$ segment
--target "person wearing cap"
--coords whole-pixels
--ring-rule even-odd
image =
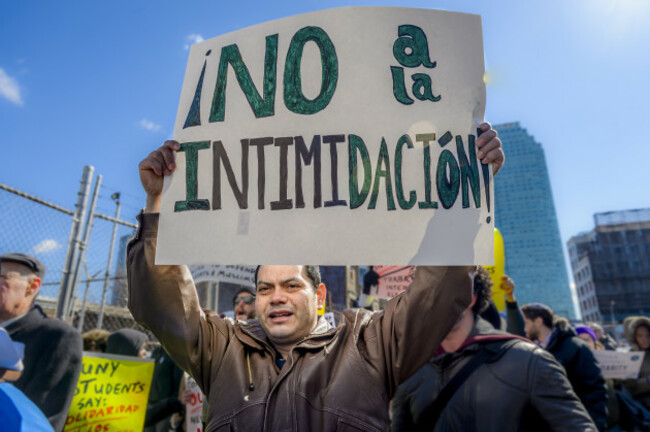
[[[76,330],[58,319],[49,318],[35,302],[45,273],[45,266],[38,259],[19,253],[8,253],[0,256],[0,327],[4,328],[14,341],[24,343],[25,349],[24,370],[21,377],[15,382],[15,386],[34,402],[47,417],[54,430],[59,431],[63,429],[81,369],[82,351],[82,337]]]
[[[526,334],[528,338],[536,342],[543,348],[550,352],[565,369],[570,382],[575,392],[583,403],[589,414],[600,431],[606,430],[608,414],[607,406],[608,400],[606,384],[599,365],[588,345],[579,337],[566,319],[555,316],[551,308],[541,303],[531,303],[521,307],[524,317]]]
[[[24,368],[22,360],[24,353],[24,344],[12,341],[9,335],[4,328],[0,328],[0,429],[4,432],[53,432],[52,427],[48,420],[34,403],[15,387],[11,383],[19,378]]]
[[[240,320],[254,319],[256,317],[255,308],[255,294],[253,290],[247,287],[243,287],[238,290],[233,298],[233,305],[235,317]]]

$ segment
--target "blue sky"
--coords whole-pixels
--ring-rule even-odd
[[[544,2],[506,1],[385,1],[350,3],[342,1],[226,2],[117,1],[111,2],[39,2],[26,0],[0,3],[0,147],[2,151],[0,182],[60,205],[73,209],[83,165],[92,165],[104,178],[99,210],[110,215],[115,209],[108,198],[113,191],[123,192],[123,216],[131,221],[144,202],[137,174],[137,162],[171,136],[190,43],[277,18],[333,7],[352,5],[381,5],[437,8],[482,15],[488,85],[486,119],[496,124],[518,120],[544,147],[563,241],[581,231],[591,229],[594,212],[633,208],[650,207],[648,182],[644,175],[650,155],[647,133],[650,63],[647,46],[650,42],[650,3],[646,0],[548,0]]]

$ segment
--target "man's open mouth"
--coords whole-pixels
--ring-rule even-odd
[[[281,310],[277,310],[279,311],[274,311],[270,312],[268,316],[272,323],[282,323],[288,320],[293,314],[291,311]]]

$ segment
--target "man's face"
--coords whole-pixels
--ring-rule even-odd
[[[22,315],[30,309],[33,299],[38,291],[38,287],[35,287],[35,278],[40,283],[40,279],[33,277],[25,266],[17,263],[7,262],[2,262],[0,265],[0,322],[8,320]]]
[[[238,294],[235,299],[234,310],[235,315],[237,319],[244,320],[255,318],[255,297],[251,294],[245,291]]]
[[[542,319],[540,318],[535,319],[537,320],[532,320],[526,317],[524,318],[525,326],[525,331],[528,338],[533,341],[538,340],[539,336],[539,329],[536,321]]]
[[[305,273],[304,266],[270,266],[262,266],[259,270],[257,284],[257,295],[255,305],[258,320],[269,338],[274,344],[287,345],[294,344],[309,334],[316,327],[318,306],[324,301],[326,291],[324,285],[314,288],[311,281]]]

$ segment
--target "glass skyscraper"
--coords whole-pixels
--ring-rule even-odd
[[[575,319],[575,315],[550,183],[543,148],[518,122],[494,125],[501,139],[506,157],[506,163],[495,179],[495,225],[503,235],[506,259],[505,264],[505,272],[515,281],[515,295],[520,305],[532,302],[544,303],[553,309],[557,315]]]

